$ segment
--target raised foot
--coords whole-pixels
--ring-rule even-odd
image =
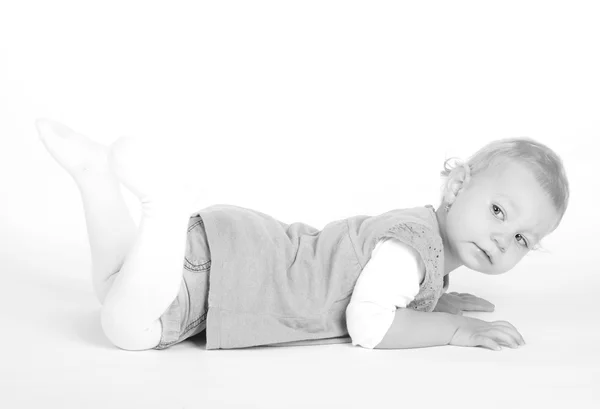
[[[34,122],[39,132],[39,137],[47,150],[51,155],[73,178],[78,179],[82,176],[88,173],[106,173],[111,171],[108,162],[109,147],[94,141],[87,137],[78,133],[61,123],[47,119],[38,119]]]

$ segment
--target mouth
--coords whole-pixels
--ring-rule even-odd
[[[491,257],[488,253],[488,252],[478,246],[477,246],[486,256],[491,264],[493,264],[492,258]]]

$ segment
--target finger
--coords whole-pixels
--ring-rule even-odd
[[[510,323],[511,322],[505,321],[492,321],[492,324],[500,325],[510,329],[516,332],[519,336],[521,335],[515,326]],[[521,338],[523,338],[522,336]]]
[[[451,314],[458,314],[462,315],[462,310],[453,306],[448,304],[444,306],[443,310]]]
[[[461,298],[465,297],[465,301],[479,303],[477,304],[485,305],[493,307],[495,307],[495,305],[485,299],[469,294],[464,293],[466,294],[460,294]]]
[[[495,305],[484,299],[473,296],[474,297],[470,298],[462,299],[461,301],[470,305],[476,310],[481,311],[494,311],[495,307]]]
[[[482,298],[469,293],[459,293],[458,296],[460,296],[462,298],[469,299],[480,300],[488,302],[488,301]]]
[[[497,342],[515,349],[519,347],[520,343],[518,334],[506,328],[502,327],[497,327],[488,331],[488,335],[489,334],[494,337]]]
[[[494,305],[484,304],[476,300],[466,300],[462,299],[458,304],[462,310],[475,311],[484,311],[493,312],[494,310]]]
[[[473,303],[469,304],[472,308],[473,311],[477,311],[494,312],[495,308],[495,306],[486,304],[478,303]]]
[[[465,298],[472,299],[483,300],[481,301],[490,302],[482,298],[469,293],[460,293],[456,295],[458,295]]]
[[[496,351],[500,351],[502,349],[501,346],[492,339],[487,337],[488,336],[479,336],[474,339],[474,342],[475,340],[477,346],[482,346]]]
[[[481,304],[489,305],[490,306],[494,306],[494,304],[485,299],[479,297],[473,296],[471,298],[472,300]]]
[[[477,301],[479,304],[484,306],[493,310],[495,307],[496,306],[492,303],[486,300],[479,298],[478,297]]]
[[[474,311],[484,311],[491,312],[495,311],[493,306],[485,305],[475,302],[463,301],[459,304],[461,309],[465,310]]]
[[[495,321],[493,329],[500,331],[510,337],[516,344],[521,345],[525,345],[525,341],[519,332],[511,323],[504,321]]]

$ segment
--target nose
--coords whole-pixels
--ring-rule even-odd
[[[493,239],[493,241],[495,241],[497,246],[503,254],[504,253],[505,253],[508,246],[507,243],[511,239],[507,239],[503,237],[500,235],[496,235]]]

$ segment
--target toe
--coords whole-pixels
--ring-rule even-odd
[[[67,137],[75,133],[72,129],[61,123],[48,119],[44,118],[36,119],[36,126],[40,134],[49,134],[49,133],[63,137]]]

